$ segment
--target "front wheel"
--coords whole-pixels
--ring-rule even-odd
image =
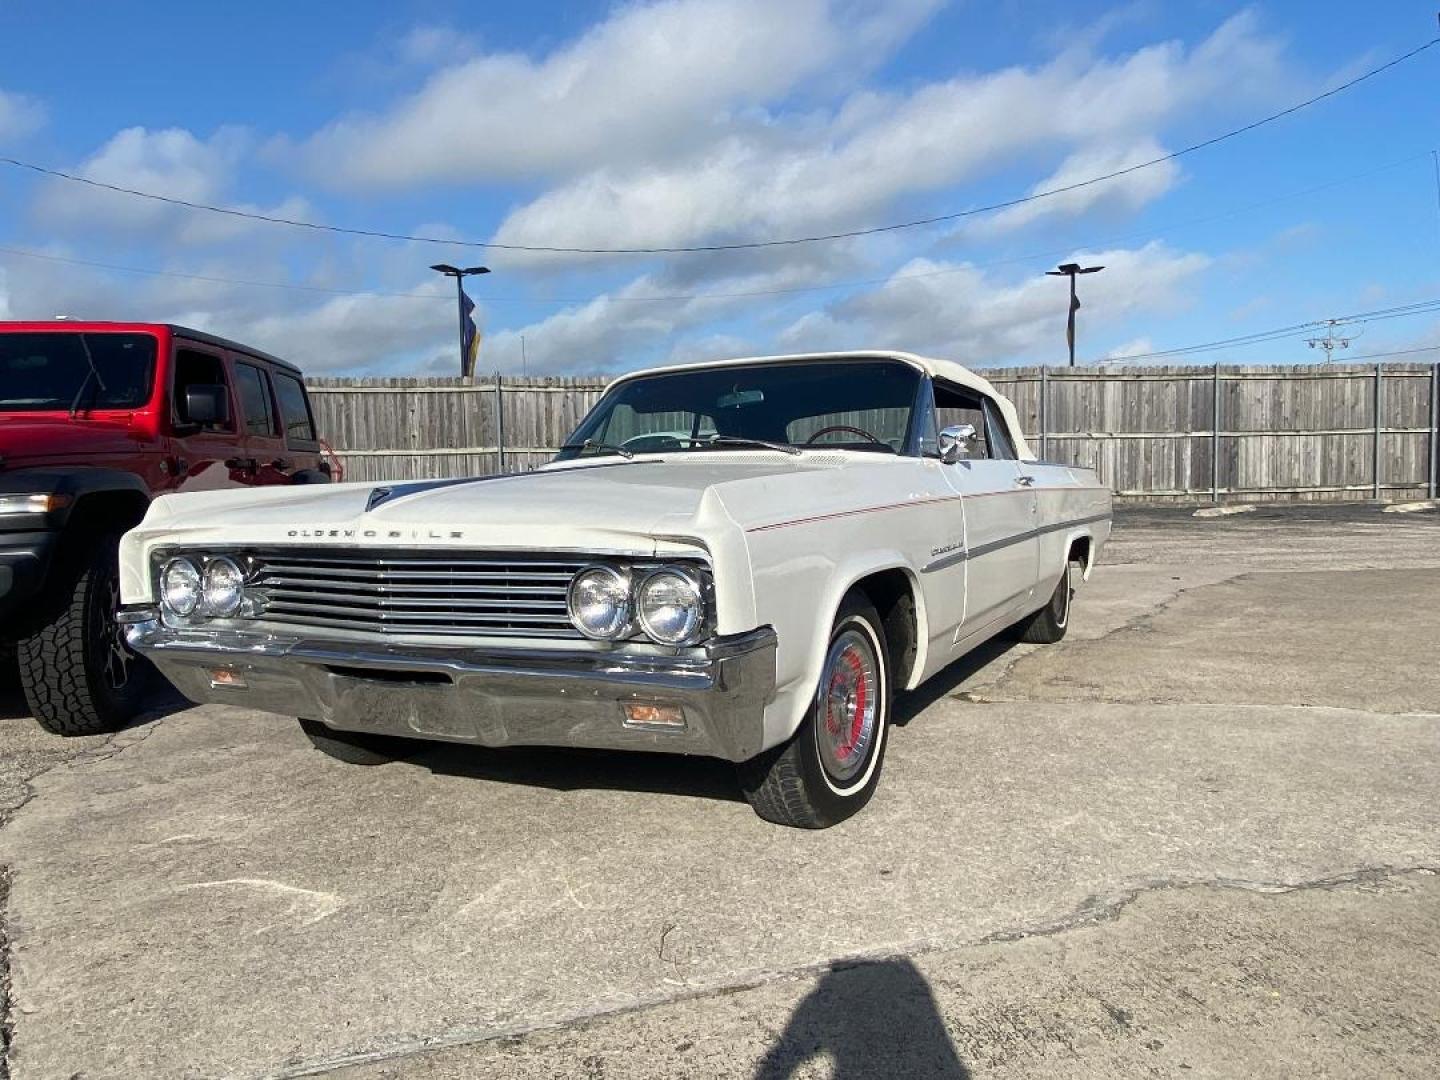
[[[869,801],[878,784],[891,708],[892,688],[887,646],[881,619],[863,594],[851,593],[843,600],[834,623],[816,696],[799,729],[788,742],[740,765],[740,779],[748,801],[760,818],[798,828],[824,829],[853,815]]]
[[[119,605],[118,536],[104,537],[68,590],[67,603],[53,619],[34,633],[20,640],[17,649],[21,682],[29,708],[37,721],[50,732],[66,736],[90,735],[116,731],[140,711],[151,667],[129,649],[116,617]]]

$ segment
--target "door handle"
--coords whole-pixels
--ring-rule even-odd
[[[1016,478],[1015,484],[1027,487],[1033,486],[1034,482],[1034,477],[1029,475],[1024,475],[1022,474]]]
[[[245,458],[235,457],[226,460],[224,464],[228,469],[254,472],[258,470],[259,464],[256,458]]]

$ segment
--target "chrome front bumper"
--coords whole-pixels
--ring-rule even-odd
[[[740,762],[762,750],[764,709],[774,693],[776,637],[769,627],[712,641],[678,655],[565,650],[401,646],[230,632],[170,629],[161,625],[150,611],[122,611],[130,645],[151,660],[186,697],[195,702],[231,704],[317,720],[334,729],[494,746],[532,745],[610,748],[707,755]],[[684,726],[662,727],[630,725],[622,708],[627,703],[681,707]]]

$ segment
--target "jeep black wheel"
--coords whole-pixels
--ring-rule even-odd
[[[51,621],[17,643],[20,679],[29,708],[37,721],[49,731],[68,737],[116,731],[140,711],[151,666],[128,648],[116,616],[119,604],[117,552],[118,536],[105,536],[67,589],[67,601]]]

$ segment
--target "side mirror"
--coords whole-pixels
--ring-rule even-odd
[[[970,457],[977,430],[971,423],[947,426],[939,431],[938,438],[938,448],[941,461],[948,464],[957,462]]]
[[[213,384],[195,384],[186,387],[184,396],[185,414],[184,421],[201,426],[228,426],[231,418],[229,396],[225,386]]]

